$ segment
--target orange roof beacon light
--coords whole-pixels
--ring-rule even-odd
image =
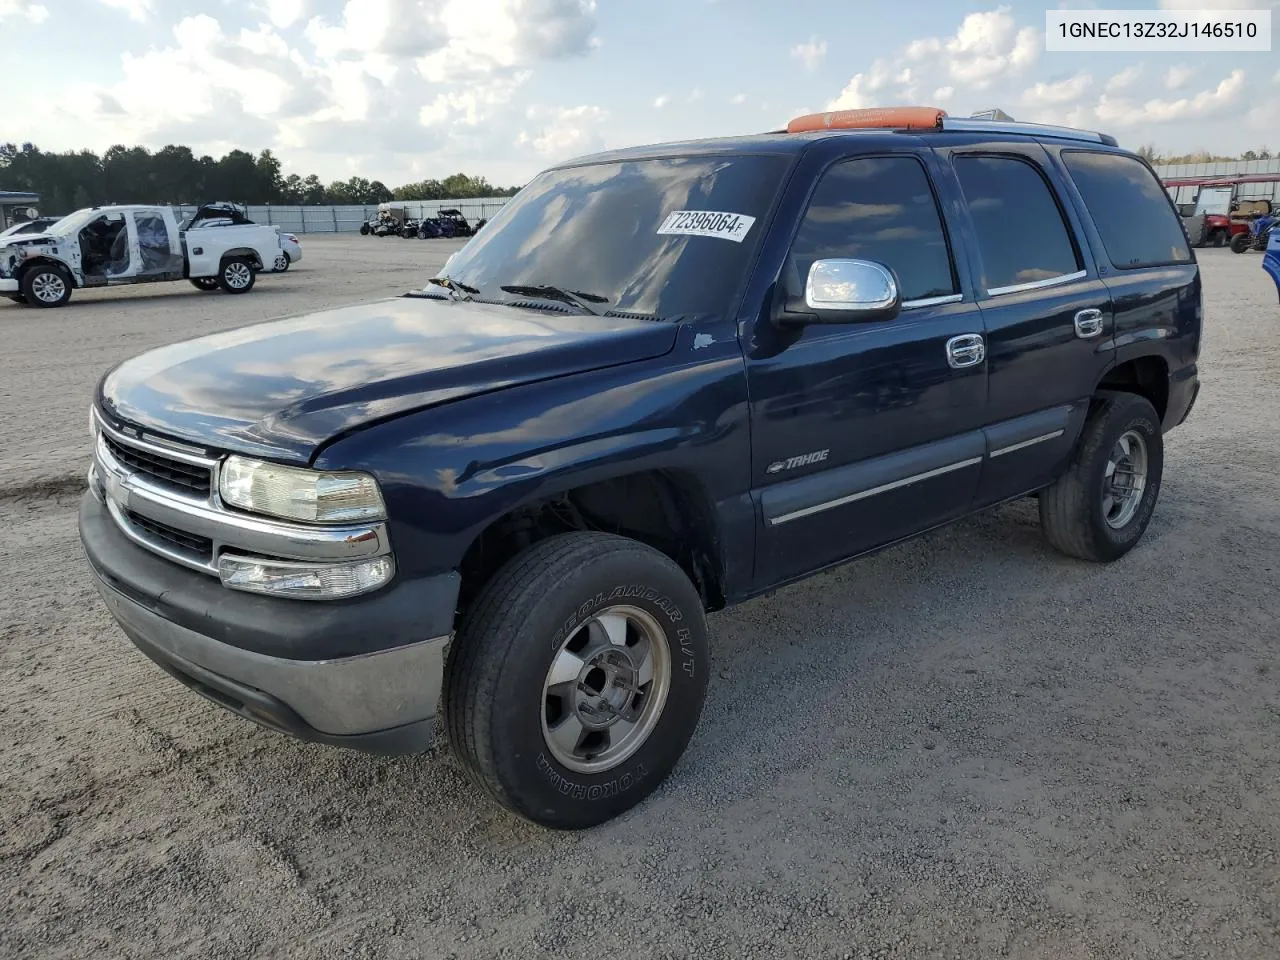
[[[893,129],[941,129],[946,112],[938,108],[922,107],[894,107],[857,109],[811,114],[795,118],[788,125],[787,133],[797,133],[830,129],[882,128]]]

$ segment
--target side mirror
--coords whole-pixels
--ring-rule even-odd
[[[889,319],[898,314],[901,308],[901,296],[895,276],[887,266],[873,261],[853,259],[826,259],[815,261],[810,268],[805,289],[805,305],[814,315],[812,322],[830,323]]]

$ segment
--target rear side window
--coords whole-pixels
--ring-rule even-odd
[[[924,166],[914,157],[859,158],[836,164],[825,173],[816,188],[797,235],[788,264],[787,288],[796,295],[803,291],[810,266],[818,259],[847,258],[877,261],[894,269],[899,279],[903,302],[951,295],[958,291],[939,211]]]
[[[978,243],[985,268],[989,293],[1073,274],[1081,270],[1080,261],[1061,211],[1042,174],[1028,162],[1013,157],[957,156],[954,165],[976,229]]]
[[[1129,269],[1162,264],[1191,262],[1191,254],[1182,229],[1169,204],[1165,190],[1148,168],[1136,159],[1116,154],[1079,151],[1064,151],[1062,157],[1087,206],[1100,235],[1108,257],[1116,269]]]

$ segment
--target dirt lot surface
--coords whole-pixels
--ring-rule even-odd
[[[297,743],[218,710],[162,674],[115,629],[88,580],[73,517],[87,455],[87,405],[98,375],[113,362],[152,346],[257,319],[381,296],[418,284],[452,247],[448,243],[304,237],[304,263],[243,297],[199,293],[182,284],[87,294],[55,312],[0,305],[0,565],[7,584],[0,614],[0,957],[205,957],[376,958],[609,957],[1266,958],[1280,956],[1280,486],[1280,307],[1256,256],[1202,251],[1208,304],[1200,402],[1187,426],[1168,437],[1164,492],[1143,545],[1109,568],[1067,561],[1044,546],[1031,505],[1018,503],[712,618],[714,676],[702,725],[674,776],[649,801],[613,823],[582,834],[549,834],[498,811],[469,790],[447,752],[394,761]]]

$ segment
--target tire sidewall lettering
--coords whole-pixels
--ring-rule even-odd
[[[585,783],[571,779],[551,760],[540,751],[535,765],[559,795],[573,799],[590,802],[619,796],[641,785],[648,778],[649,772],[643,761],[630,769],[597,783]]]
[[[685,620],[683,612],[678,604],[660,591],[644,585],[620,585],[607,592],[601,591],[579,605],[569,616],[561,627],[552,637],[551,646],[553,651],[558,650],[568,637],[597,611],[617,600],[639,600],[648,602],[664,615],[673,626]]]

